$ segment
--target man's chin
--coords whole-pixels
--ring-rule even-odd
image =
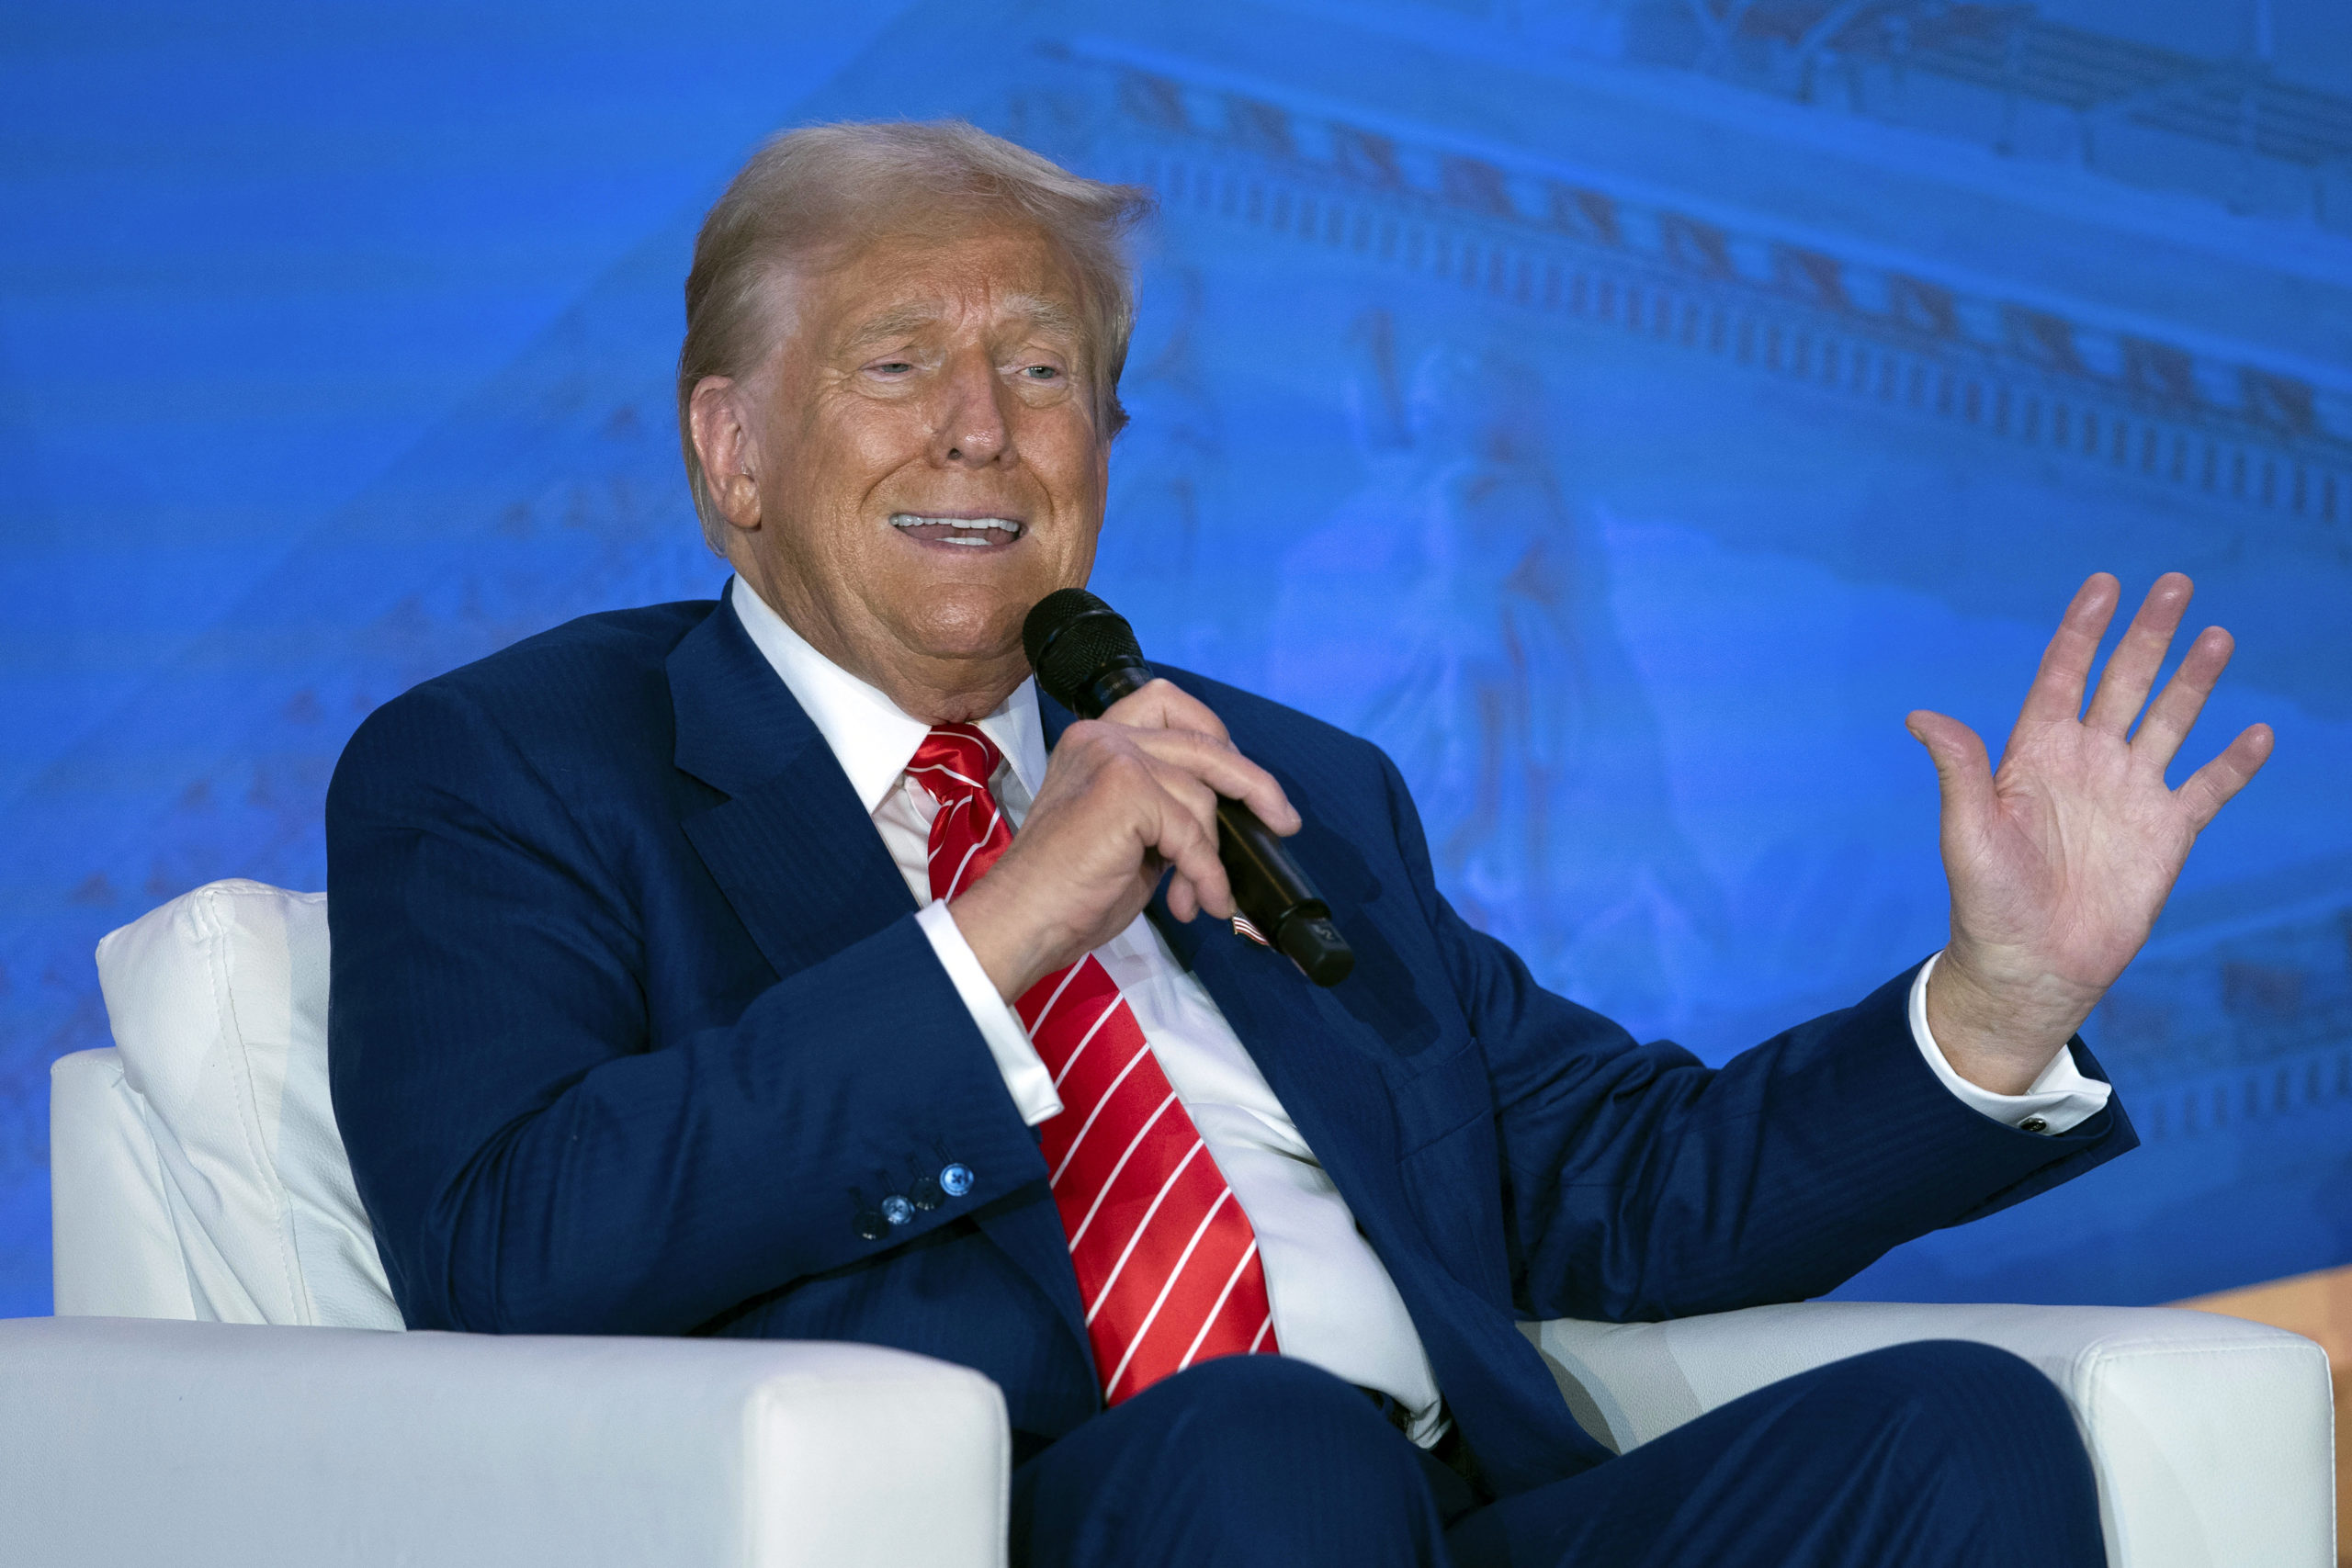
[[[1019,630],[1034,600],[1024,595],[996,595],[978,604],[958,603],[959,596],[944,591],[926,607],[933,613],[898,627],[899,645],[927,661],[978,665],[1007,660],[1023,660]]]

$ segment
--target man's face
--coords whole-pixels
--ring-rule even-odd
[[[990,228],[944,241],[881,240],[829,273],[786,278],[778,294],[788,319],[772,360],[734,389],[748,448],[749,484],[713,486],[735,527],[730,558],[796,628],[834,660],[907,705],[928,700],[933,719],[972,716],[938,710],[952,694],[1003,695],[1026,671],[1018,635],[1028,608],[1051,591],[1087,581],[1102,521],[1108,449],[1096,426],[1097,389],[1088,384],[1075,279],[1057,250],[1033,231]],[[748,520],[736,501],[756,502]]]

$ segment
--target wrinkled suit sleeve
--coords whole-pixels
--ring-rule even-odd
[[[1812,1297],[1831,1290],[1904,1240],[1993,1212],[2075,1177],[2137,1145],[2119,1101],[2062,1135],[2039,1135],[2003,1125],[1969,1108],[1939,1085],[1913,1039],[1905,1009],[1912,970],[1894,977],[1856,1005],[1796,1025],[1713,1069],[1672,1043],[1638,1043],[1619,1025],[1539,986],[1513,952],[1469,925],[1436,891],[1422,828],[1400,776],[1386,763],[1392,822],[1437,934],[1443,963],[1487,1062],[1503,1159],[1506,1222],[1517,1308],[1537,1317],[1653,1320]],[[2105,1077],[2079,1038],[2070,1043],[2087,1074]]]

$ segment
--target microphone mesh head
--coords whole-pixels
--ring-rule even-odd
[[[1107,670],[1144,663],[1139,644],[1129,624],[1100,598],[1080,588],[1059,590],[1038,602],[1024,619],[1023,648],[1046,694],[1077,712],[1080,694]]]

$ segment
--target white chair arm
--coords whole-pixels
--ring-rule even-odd
[[[1655,1324],[1546,1323],[1527,1327],[1582,1423],[1620,1452],[1770,1382],[1828,1362],[1894,1344],[1928,1339],[1965,1339],[2006,1348],[2040,1368],[2066,1396],[2085,1434],[2099,1485],[2110,1563],[2117,1568],[2329,1568],[2335,1562],[2331,1384],[2325,1354],[2309,1339],[2237,1319],[2175,1309],[1822,1303],[1771,1306]]]
[[[132,1562],[282,1568],[413,1562],[448,1568],[560,1562],[571,1568],[655,1562],[744,1568],[844,1564],[1002,1568],[1010,1445],[1001,1393],[980,1373],[902,1351],[841,1344],[644,1338],[470,1336],[78,1317],[0,1321],[0,1504],[9,1561],[67,1567]]]

